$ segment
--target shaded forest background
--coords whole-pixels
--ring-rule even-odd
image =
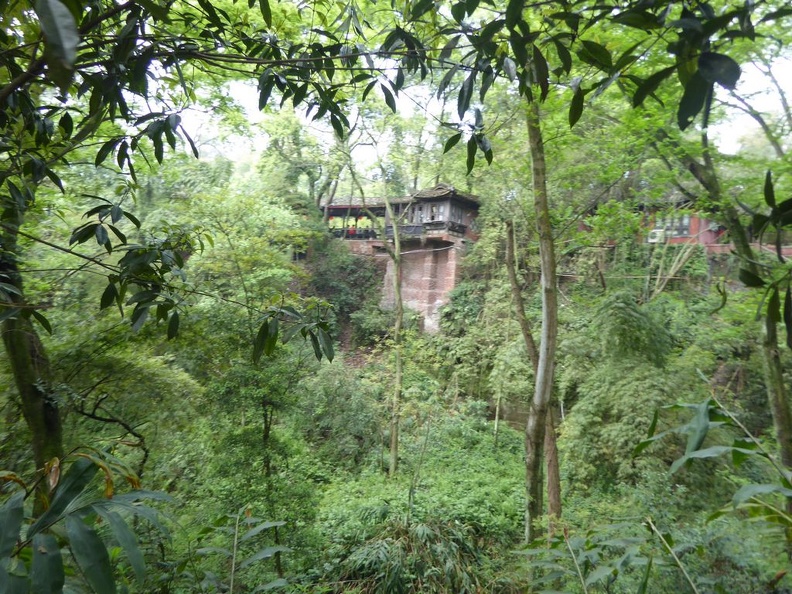
[[[790,268],[780,249],[790,222],[788,140],[792,124],[787,82],[791,11],[781,2],[608,4],[498,2],[374,4],[90,3],[48,1],[29,6],[1,1],[2,90],[0,309],[5,349],[0,355],[0,591],[7,592],[576,592],[788,592],[791,519],[792,423],[789,416]],[[463,271],[434,335],[423,333],[417,316],[382,307],[383,260],[355,256],[329,232],[319,204],[399,198],[442,182],[479,197],[478,241],[465,252]],[[547,327],[546,272],[547,240],[553,249],[558,343],[550,362],[549,432],[555,439],[563,513],[549,511],[551,468],[526,483],[526,420],[536,403],[537,366],[525,336]],[[703,215],[721,227],[735,250],[713,256],[696,244],[647,243],[655,219]],[[542,232],[538,174],[546,178],[548,236]],[[398,470],[390,460],[396,426]]]

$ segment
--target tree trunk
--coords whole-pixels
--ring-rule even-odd
[[[400,424],[400,412],[403,378],[402,332],[404,313],[401,285],[402,275],[401,244],[398,223],[389,199],[385,196],[385,204],[387,219],[391,224],[393,232],[393,246],[389,245],[387,239],[387,224],[383,224],[366,205],[365,195],[356,175],[354,168],[350,163],[349,169],[353,184],[359,189],[363,203],[363,207],[383,241],[383,246],[394,265],[394,279],[393,279],[395,318],[393,338],[395,363],[394,382],[391,400],[389,430],[390,428],[390,444],[388,473],[391,477],[395,475],[398,469],[399,432]]]
[[[395,373],[391,404],[390,435],[389,476],[395,476],[398,469],[399,434],[400,422],[400,413],[403,371],[402,350],[402,331],[404,312],[401,287],[402,283],[401,249],[398,222],[394,216],[392,207],[387,197],[385,201],[387,214],[393,229],[393,250],[389,253],[394,266],[393,284],[395,304],[395,318],[393,338],[394,342]]]
[[[4,320],[1,325],[4,346],[19,395],[22,414],[31,433],[31,444],[36,471],[42,472],[49,461],[63,458],[62,425],[57,401],[51,391],[51,375],[49,362],[41,342],[30,321],[23,316],[23,312],[29,305],[25,303],[22,279],[16,261],[17,248],[15,226],[6,223],[3,228],[0,256],[0,280],[16,288],[17,294],[9,293],[10,301],[6,307],[19,308],[15,315]],[[48,480],[39,480],[37,488],[38,492],[34,506],[34,513],[39,513],[46,508],[49,491]],[[0,311],[7,311],[4,306]]]
[[[514,227],[510,220],[506,222],[506,266],[511,288],[512,297],[515,304],[515,310],[525,345],[536,378],[539,363],[539,351],[534,340],[530,323],[525,315],[525,307],[516,272],[515,244]],[[547,486],[548,514],[553,517],[561,518],[561,504],[560,473],[555,428],[554,415],[552,409],[548,405],[546,416],[546,425],[544,441],[544,455],[547,465]],[[535,509],[533,513],[527,512],[526,517],[529,522],[541,512],[541,485],[539,480],[535,480],[536,488],[532,490],[529,501],[533,501]],[[552,521],[548,527],[550,535],[553,531]]]
[[[542,322],[541,337],[538,348],[538,361],[535,379],[535,389],[529,412],[525,435],[526,495],[525,539],[529,542],[535,538],[533,523],[542,511],[538,508],[542,461],[542,446],[545,438],[547,411],[552,394],[557,333],[557,308],[556,266],[546,181],[546,168],[544,147],[540,124],[539,108],[535,98],[528,96],[529,108],[527,123],[532,169],[534,206],[539,243],[542,303]]]
[[[561,517],[562,513],[559,458],[556,440],[556,430],[555,413],[552,406],[548,406],[547,413],[544,447],[544,451],[547,468],[547,512],[550,517],[548,528],[548,538],[552,538],[555,528],[555,521]]]

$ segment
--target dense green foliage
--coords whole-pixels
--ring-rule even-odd
[[[786,436],[792,340],[792,275],[784,249],[792,219],[787,138],[792,128],[787,88],[778,74],[788,64],[791,9],[782,2],[506,2],[278,3],[43,0],[0,2],[0,493],[0,592],[304,593],[665,592],[789,593],[792,543],[792,434]],[[382,301],[385,252],[360,257],[330,233],[319,206],[396,198],[443,181],[480,197],[476,242],[466,246],[462,273],[441,312],[439,333],[423,334],[418,313],[402,324]],[[541,255],[525,119],[544,130],[551,241],[558,253],[559,337],[552,397],[564,514],[534,520],[541,539],[523,543],[526,506],[525,427],[536,380],[524,330],[542,325]],[[712,132],[738,110],[759,123],[733,155]],[[777,105],[766,109],[740,80],[751,67],[761,72]],[[697,235],[673,244],[670,232],[687,216],[708,221]],[[389,472],[389,446],[397,434],[399,473]],[[515,289],[525,304],[523,325],[515,314]],[[710,232],[710,252],[692,241]],[[251,97],[263,119],[241,107]]]

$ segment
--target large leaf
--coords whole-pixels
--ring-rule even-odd
[[[35,11],[39,18],[45,39],[45,57],[48,68],[48,75],[59,87],[63,93],[71,83],[77,54],[77,47],[80,41],[79,34],[74,17],[66,6],[58,0],[37,0],[35,4]]]
[[[506,10],[505,17],[506,26],[511,29],[514,28],[522,17],[522,13],[525,6],[525,0],[509,0]]]
[[[464,114],[469,108],[475,82],[476,72],[474,69],[468,76],[463,83],[460,89],[457,103],[458,115],[460,120],[464,118]]]
[[[769,169],[766,173],[764,187],[764,196],[766,204],[773,209],[776,205],[776,203],[773,182],[772,177],[772,173]]]
[[[710,420],[709,416],[710,404],[710,400],[706,400],[696,406],[696,414],[690,425],[691,431],[689,435],[685,453],[688,456],[700,448],[705,439],[710,427]]]
[[[25,577],[9,574],[6,569],[0,565],[0,591],[4,594],[29,594],[29,582]]]
[[[23,504],[25,495],[25,491],[18,491],[7,500],[0,509],[0,560],[10,556],[19,538],[21,527],[24,519]]]
[[[332,362],[334,358],[334,352],[332,339],[326,331],[320,327],[321,328],[317,328],[318,337],[324,356],[327,357],[328,361]]]
[[[279,527],[285,525],[285,521],[274,521],[270,522],[263,522],[255,527],[251,529],[247,532],[240,538],[240,542],[246,541],[254,537],[264,531],[272,528]]]
[[[71,550],[83,574],[96,594],[113,594],[117,591],[108,552],[104,544],[95,531],[74,514],[66,517],[66,528]]]
[[[70,503],[80,495],[98,471],[98,466],[86,458],[79,458],[72,465],[60,481],[50,506],[28,530],[28,538],[42,531],[52,524],[59,520],[61,515]]]
[[[574,126],[580,118],[582,114],[584,106],[584,91],[579,87],[575,90],[571,103],[570,101],[569,116],[569,122],[570,128]]]
[[[740,269],[738,275],[740,280],[748,287],[761,287],[765,285],[765,281],[763,279],[747,269]]]
[[[244,568],[258,561],[267,559],[280,552],[290,552],[290,548],[282,546],[272,546],[261,550],[246,559],[240,564],[240,568]]]
[[[653,558],[650,557],[648,562],[646,568],[643,578],[639,586],[639,588],[636,594],[647,594],[648,590],[648,585],[650,576],[653,562]]]
[[[472,136],[467,143],[467,156],[466,161],[467,173],[469,174],[472,170],[475,164],[475,159],[478,146],[475,140]]]
[[[31,594],[60,594],[63,590],[65,576],[62,557],[57,541],[53,535],[47,534],[36,534],[33,539],[33,556],[31,570]]]
[[[705,52],[700,55],[698,62],[699,71],[704,79],[711,83],[717,83],[728,89],[734,89],[741,75],[741,70],[739,65],[731,58],[725,55],[712,52]]]
[[[590,573],[587,577],[585,581],[586,586],[591,586],[597,582],[609,577],[613,575],[615,571],[616,571],[614,567],[607,565],[602,565]]]
[[[633,106],[636,107],[640,106],[648,96],[652,95],[661,83],[673,73],[676,67],[675,66],[671,66],[654,73],[648,78],[637,88],[633,98]]]
[[[685,130],[692,122],[705,105],[707,96],[711,91],[712,87],[712,83],[706,80],[699,70],[690,78],[685,87],[684,93],[679,105],[677,115],[678,126],[681,130]]]
[[[268,0],[259,0],[259,5],[262,16],[267,26],[270,27],[272,26],[272,14],[270,5]]]
[[[741,487],[734,495],[732,500],[733,506],[738,506],[752,498],[760,495],[779,494],[792,499],[792,490],[775,484],[751,484]]]
[[[138,585],[142,586],[145,580],[145,562],[142,554],[138,546],[137,538],[128,525],[120,515],[115,512],[97,506],[96,510],[107,523],[110,527],[116,540],[124,551],[135,575]]]

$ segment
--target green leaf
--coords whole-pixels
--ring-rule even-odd
[[[46,317],[41,313],[34,309],[30,311],[32,316],[42,327],[49,335],[52,335],[52,327],[50,323]]]
[[[755,274],[748,269],[742,268],[738,274],[740,281],[748,287],[762,287],[765,285],[765,281]]]
[[[788,498],[792,498],[792,490],[776,484],[750,484],[742,487],[735,493],[732,500],[732,504],[736,507],[754,497],[776,493]]]
[[[704,52],[699,56],[698,63],[698,70],[702,77],[710,83],[717,83],[727,89],[734,89],[741,75],[741,70],[739,64],[731,58],[725,55],[712,52]]]
[[[760,213],[755,213],[752,218],[752,225],[754,233],[760,235],[764,232],[766,227],[770,221],[770,217]]]
[[[239,542],[244,542],[254,537],[264,531],[273,528],[283,526],[287,523],[283,521],[275,521],[273,522],[263,522],[242,535]]]
[[[149,306],[147,305],[138,304],[135,308],[130,318],[131,326],[132,331],[136,333],[140,330],[145,323],[148,317],[149,313]]]
[[[582,41],[582,49],[577,52],[580,59],[587,63],[598,67],[604,70],[610,70],[613,64],[611,54],[605,46],[592,41]]]
[[[312,346],[314,351],[315,356],[317,360],[321,360],[322,356],[321,346],[320,346],[318,338],[314,331],[308,331],[308,335]]]
[[[267,341],[269,334],[269,319],[263,320],[263,322],[254,341],[253,360],[254,364],[258,364],[264,351],[265,343]]]
[[[647,594],[648,590],[648,586],[649,580],[651,573],[653,561],[653,557],[650,557],[647,564],[643,577],[636,594]]]
[[[24,518],[24,506],[25,491],[21,490],[13,494],[0,508],[0,559],[9,558],[20,536],[20,532]]]
[[[451,6],[451,12],[452,16],[457,23],[462,23],[466,15],[466,7],[464,2],[458,2]]]
[[[636,107],[641,106],[647,96],[652,95],[662,82],[670,76],[675,70],[675,66],[671,66],[654,73],[648,78],[637,88],[633,98],[633,106]]]
[[[439,57],[440,61],[448,60],[451,56],[454,49],[455,49],[462,37],[461,35],[456,35],[451,38],[445,45],[441,51]]]
[[[121,138],[114,138],[104,143],[100,148],[95,158],[95,166],[99,167],[98,166],[104,162],[109,155],[121,141]]]
[[[704,441],[708,432],[710,425],[709,411],[710,407],[710,401],[706,400],[696,406],[696,414],[694,418],[691,422],[691,427],[692,431],[689,435],[685,453],[690,454],[698,450]]]
[[[685,455],[681,458],[675,461],[672,465],[670,471],[673,474],[686,463],[693,459],[699,459],[717,457],[727,453],[732,453],[734,449],[732,446],[712,446],[707,448],[695,451]]]
[[[514,81],[517,76],[517,69],[516,64],[512,58],[506,56],[503,60],[503,64],[502,68],[504,73],[506,74],[510,81]]]
[[[434,5],[434,0],[420,0],[415,4],[413,5],[410,17],[411,20],[417,20],[426,13],[433,9]]]
[[[792,7],[786,7],[773,11],[769,12],[760,19],[760,23],[783,18],[792,15]]]
[[[657,17],[650,12],[638,9],[630,9],[621,12],[611,19],[612,22],[630,27],[636,28],[645,31],[661,27]]]
[[[532,66],[536,84],[538,84],[541,90],[540,97],[541,102],[545,100],[549,91],[549,68],[546,60],[537,45],[534,44],[532,50]]]
[[[72,80],[80,37],[74,17],[66,6],[58,0],[36,0],[34,9],[39,18],[45,41],[45,58],[48,69],[48,77],[57,84],[61,92],[65,92]]]
[[[773,286],[768,300],[767,311],[767,321],[771,324],[776,324],[781,321],[782,317],[781,312],[779,291],[777,286]]]
[[[73,120],[71,116],[68,112],[65,112],[59,121],[58,125],[61,130],[64,137],[69,138],[73,131]]]
[[[344,128],[342,123],[340,119],[336,115],[331,113],[330,118],[331,125],[333,128],[337,136],[342,139],[344,138]]]
[[[31,594],[61,594],[65,581],[64,567],[59,545],[55,537],[49,534],[38,534],[33,537],[32,544],[33,556],[30,574],[31,578]]]
[[[107,523],[110,527],[116,540],[124,552],[133,570],[137,582],[140,587],[144,584],[146,572],[144,558],[139,548],[136,536],[121,516],[117,513],[102,507],[95,507],[96,511]]]
[[[44,530],[59,520],[69,504],[81,494],[98,471],[98,466],[93,462],[81,456],[71,465],[65,475],[61,478],[49,507],[28,530],[28,538]]]
[[[193,140],[183,127],[181,127],[181,132],[186,139],[190,147],[193,154],[196,159],[200,157],[199,151],[196,145]]]
[[[277,346],[277,342],[279,334],[279,319],[272,317],[268,325],[268,334],[264,343],[264,353],[268,356],[273,355]]]
[[[470,174],[475,164],[475,160],[477,149],[477,144],[475,138],[471,137],[467,143],[467,157],[466,162],[467,170],[467,174]]]
[[[390,90],[382,83],[380,86],[384,96],[386,103],[393,113],[396,113],[397,110],[394,96]]]
[[[654,412],[653,417],[647,432],[647,437],[652,437],[656,429],[657,424],[659,416],[659,411],[656,409]]]
[[[678,108],[677,117],[678,126],[681,130],[685,130],[693,121],[695,117],[702,109],[706,101],[707,95],[711,92],[712,84],[704,78],[700,71],[696,71],[691,77],[686,86]]]
[[[330,336],[325,330],[321,328],[317,328],[318,338],[324,354],[328,360],[332,362],[334,358],[334,353],[333,344],[332,340]]]
[[[786,342],[788,347],[792,350],[792,289],[788,286],[785,294],[783,316],[786,332]]]
[[[565,45],[559,40],[554,38],[553,40],[555,48],[562,65],[562,67],[565,73],[569,74],[571,70],[572,66],[572,59],[571,54]]]
[[[108,234],[106,228],[102,225],[97,225],[94,231],[97,243],[101,246],[104,246],[109,243],[109,239]]]
[[[463,118],[470,105],[476,76],[476,72],[475,70],[470,73],[461,86],[458,97],[457,106],[458,115],[461,121]]]
[[[178,335],[179,325],[179,315],[177,311],[174,311],[171,315],[169,321],[167,331],[167,337],[169,340],[174,338]]]
[[[525,0],[509,0],[506,10],[505,17],[505,23],[508,28],[513,29],[522,18],[522,14],[525,4]]]
[[[48,168],[46,168],[45,171],[46,176],[52,181],[52,183],[56,185],[61,192],[61,193],[65,193],[65,189],[64,189],[62,181],[58,175],[55,172]]]
[[[446,153],[452,149],[461,139],[462,135],[461,132],[453,135],[446,141],[444,146],[443,153]]]
[[[769,169],[766,173],[764,188],[764,198],[767,205],[772,208],[775,208],[776,204],[774,189],[772,178],[772,173]]]
[[[0,563],[0,591],[4,594],[30,594],[29,583],[26,577],[9,574],[3,565]]]
[[[118,292],[115,284],[111,282],[105,289],[101,297],[100,302],[100,310],[104,309],[111,306],[115,302],[118,297]]]
[[[16,318],[20,311],[20,308],[14,307],[10,307],[6,308],[0,308],[0,322],[1,322],[7,319],[11,319]]]
[[[590,586],[612,575],[616,572],[615,568],[607,565],[602,565],[590,573],[586,578],[585,582],[586,586]]]
[[[245,560],[240,564],[240,568],[244,568],[258,561],[267,559],[280,552],[289,552],[292,550],[287,547],[281,546],[272,546],[261,550]]]
[[[265,22],[268,27],[272,27],[272,14],[270,5],[268,0],[259,0],[259,5],[262,16]]]
[[[113,594],[117,591],[109,556],[106,547],[95,531],[75,515],[67,515],[66,520],[66,528],[70,548],[83,574],[96,594]]]
[[[570,101],[569,116],[569,122],[570,128],[574,126],[580,118],[582,114],[584,106],[584,91],[579,87],[575,90],[571,103]]]

